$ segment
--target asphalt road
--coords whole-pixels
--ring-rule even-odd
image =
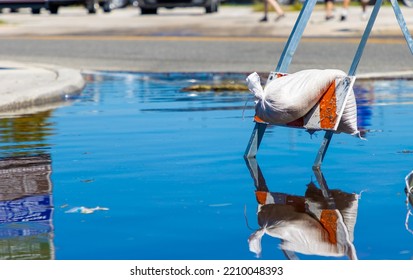
[[[237,13],[235,9],[225,10],[214,16],[220,24],[215,33],[200,23],[205,23],[198,11],[193,15],[185,9],[145,18],[139,14],[136,8],[113,12],[109,15],[87,16],[80,8],[69,8],[60,15],[54,17],[44,14],[36,17],[29,14],[2,15],[5,25],[0,26],[0,60],[10,60],[19,62],[46,63],[87,70],[102,70],[164,72],[266,72],[274,70],[290,32],[284,30],[293,27],[297,13],[290,13],[279,34],[275,25],[259,25],[258,20],[261,15],[243,7],[238,13],[243,16],[249,25],[237,33],[230,33],[237,23],[241,24],[239,16],[229,16]],[[291,72],[311,68],[336,68],[348,71],[355,53],[360,39],[362,27],[350,27],[353,22],[340,26],[335,22],[336,29],[323,24],[316,17],[310,25],[309,31],[300,43],[289,70]],[[398,25],[394,18],[394,27],[385,29],[378,24],[378,30],[368,42],[358,69],[358,74],[412,71],[413,58],[403,38],[397,33]],[[125,18],[124,24],[113,24]],[[77,24],[71,24],[77,19],[81,24],[76,28]],[[132,28],[136,21],[142,25]],[[354,18],[359,10],[352,10]],[[323,11],[317,11],[319,17],[323,16]],[[345,30],[340,34],[334,34],[340,30]],[[114,20],[110,26],[109,19]]]

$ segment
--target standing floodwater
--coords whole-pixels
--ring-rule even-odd
[[[287,257],[303,259],[346,259],[352,256],[361,259],[411,259],[413,255],[413,235],[405,227],[407,210],[404,178],[413,168],[412,120],[413,116],[413,82],[407,80],[357,81],[354,88],[358,102],[358,123],[365,140],[347,135],[335,135],[323,164],[323,176],[335,200],[333,205],[323,201],[319,183],[311,168],[324,133],[310,135],[303,130],[280,127],[269,127],[256,160],[266,187],[255,185],[243,156],[252,129],[253,103],[251,93],[241,91],[182,91],[185,87],[198,84],[244,83],[246,74],[223,75],[203,73],[191,74],[142,74],[105,72],[85,74],[88,84],[80,97],[73,100],[71,105],[35,114],[0,120],[1,139],[0,184],[0,259],[256,259],[283,259]],[[313,239],[310,247],[299,238],[288,239],[290,229],[300,230]],[[337,208],[344,223],[327,223]],[[272,205],[257,209],[264,193]],[[346,240],[341,247],[333,237],[339,238],[343,228]],[[272,223],[275,227],[260,236],[263,225]],[[259,237],[259,250],[252,246],[251,236]],[[268,235],[277,231],[276,226],[282,226],[283,234]],[[248,103],[243,117],[244,104],[248,98]],[[315,217],[323,223],[314,222]]]

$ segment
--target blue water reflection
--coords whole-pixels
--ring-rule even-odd
[[[0,160],[0,259],[54,259],[54,247],[52,238],[53,234],[53,227],[52,223],[53,219],[52,184],[50,179],[51,169],[50,155],[45,154],[34,156],[32,155],[9,157]]]
[[[72,100],[73,105],[33,115],[4,119],[0,122],[1,136],[0,148],[3,162],[15,162],[11,165],[1,164],[0,176],[21,167],[26,173],[12,184],[20,189],[34,176],[41,179],[43,188],[28,193],[12,190],[13,196],[1,196],[0,258],[93,259],[257,259],[284,259],[288,258],[311,259],[411,259],[413,255],[413,236],[406,228],[406,202],[404,177],[413,169],[413,145],[411,141],[413,82],[408,80],[356,81],[355,91],[358,104],[358,123],[367,141],[347,135],[335,135],[323,164],[323,174],[314,174],[311,168],[323,134],[308,135],[305,131],[279,127],[268,128],[257,157],[261,179],[252,176],[243,156],[252,129],[253,103],[249,92],[182,91],[185,86],[202,83],[244,82],[245,74],[175,73],[164,74],[118,73],[84,73],[88,83],[82,94]],[[282,234],[260,236],[259,247],[251,247],[251,237],[266,225],[281,225]],[[290,228],[299,229],[303,235],[310,231],[306,241],[286,238]],[[261,192],[281,203],[263,203],[258,199]],[[42,221],[23,220],[35,215],[46,218]],[[2,194],[10,192],[11,188],[0,184]],[[42,248],[29,254],[27,248]],[[246,99],[250,100],[242,116]]]

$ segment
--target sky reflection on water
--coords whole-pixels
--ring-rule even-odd
[[[267,190],[258,189],[243,157],[253,125],[252,96],[247,92],[184,92],[181,88],[198,83],[220,83],[224,80],[244,83],[245,74],[224,75],[204,73],[186,74],[105,73],[85,73],[88,84],[81,96],[73,100],[73,105],[18,118],[0,120],[2,157],[0,175],[4,177],[0,184],[0,259],[256,259],[258,254],[260,259],[349,259],[411,259],[413,255],[413,236],[405,227],[407,209],[404,178],[413,168],[413,146],[411,139],[413,81],[393,80],[362,82],[356,81],[355,91],[358,103],[358,122],[366,141],[346,135],[335,135],[323,164],[323,175],[316,177],[311,168],[324,133],[309,135],[306,131],[279,127],[268,127],[257,158]],[[253,234],[269,223],[280,226],[282,233],[261,235],[259,255],[248,241]],[[279,202],[263,208],[258,199],[261,191]],[[309,240],[288,237],[298,228]],[[40,212],[43,221],[25,221]],[[16,190],[9,197],[11,177]],[[246,99],[250,99],[243,118],[243,110]],[[23,172],[21,177],[12,176],[16,171]],[[338,200],[325,195],[326,190]],[[14,215],[22,220],[10,220]]]

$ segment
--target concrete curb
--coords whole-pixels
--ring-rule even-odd
[[[0,114],[12,113],[33,107],[41,106],[52,103],[56,103],[64,101],[68,96],[80,94],[86,84],[80,71],[73,69],[60,67],[53,65],[45,65],[41,64],[31,65],[21,64],[13,62],[0,62],[2,70],[0,70],[0,80],[3,86],[0,92]]]

